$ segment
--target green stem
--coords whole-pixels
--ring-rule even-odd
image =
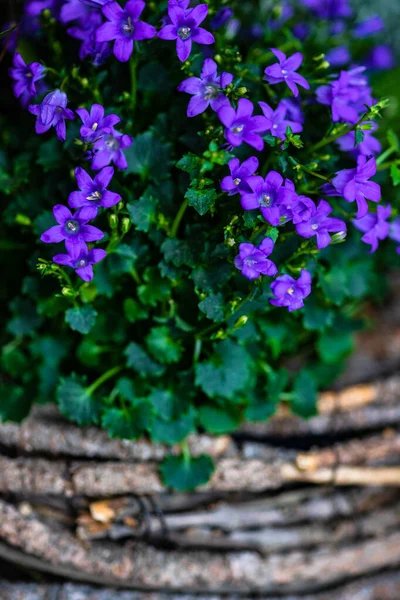
[[[400,159],[396,159],[398,160],[391,161],[381,164],[377,167],[377,171],[383,171],[389,168],[394,165],[400,165]]]
[[[72,281],[69,275],[60,267],[59,270],[60,275],[63,277],[67,284],[71,289],[74,293],[74,295],[71,299],[75,307],[76,308],[80,307],[76,299],[76,297],[77,293],[72,283]]]
[[[196,338],[195,341],[194,351],[193,356],[193,364],[195,364],[197,363],[201,353],[202,345],[202,341],[200,338]]]
[[[377,166],[380,165],[396,151],[396,148],[392,147],[390,147],[380,155],[376,160],[376,164]]]
[[[122,370],[125,368],[122,366],[117,366],[112,368],[107,371],[101,376],[91,385],[87,388],[86,387],[86,391],[87,395],[91,396],[104,382],[113,377]]]
[[[301,170],[305,171],[308,174],[325,181],[330,183],[330,179],[311,170],[301,165]]]
[[[188,201],[186,198],[181,205],[179,210],[174,220],[171,228],[170,237],[174,238],[176,235],[183,217],[188,207]]]
[[[139,275],[134,267],[132,267],[130,271],[130,273],[132,276],[134,280],[137,284],[137,285],[141,285],[142,283],[142,282]]]
[[[189,463],[191,460],[191,456],[187,440],[183,440],[185,441],[181,442],[181,447],[183,458],[185,463]]]
[[[130,68],[131,88],[131,101],[132,119],[134,114],[136,106],[137,98],[137,76],[136,72],[137,68],[137,58],[136,53],[133,53],[129,63]]]
[[[365,112],[360,118],[354,125],[350,126],[344,126],[335,134],[328,137],[325,137],[313,146],[310,148],[309,152],[313,152],[331,143],[350,132],[355,130],[366,118],[368,116],[368,112]]]
[[[237,305],[233,312],[229,315],[225,321],[230,318],[234,315],[250,300],[251,300],[255,290],[254,287],[249,294]],[[209,326],[201,331],[196,335],[196,339],[202,340],[200,339],[206,334],[210,333],[216,329],[220,328],[222,325],[222,321]]]

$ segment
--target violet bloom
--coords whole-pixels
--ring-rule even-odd
[[[220,28],[224,25],[230,20],[233,15],[233,11],[231,8],[227,7],[223,7],[217,12],[211,21],[210,25],[213,30],[216,30]]]
[[[103,135],[100,139],[95,142],[93,150],[94,150],[94,155],[91,167],[94,170],[98,170],[108,165],[112,162],[120,169],[126,169],[128,165],[123,150],[131,146],[133,141],[131,137],[125,134],[121,134],[112,128],[108,132]]]
[[[85,108],[79,108],[75,111],[79,116],[83,124],[80,129],[81,138],[86,142],[93,142],[107,130],[111,128],[119,122],[120,122],[120,118],[115,114],[111,114],[105,117],[104,116],[104,107],[99,104],[93,104],[90,110],[90,114]]]
[[[279,62],[267,67],[264,72],[265,74],[265,80],[272,85],[278,83],[285,82],[296,98],[299,94],[297,84],[306,89],[309,89],[309,85],[305,78],[296,72],[302,63],[303,62],[303,58],[302,54],[298,52],[287,58],[285,54],[279,50],[271,47],[271,52],[278,58]]]
[[[172,6],[179,7],[185,9],[187,9],[188,8],[190,4],[190,0],[168,0],[168,6]]]
[[[278,137],[282,139],[286,139],[286,133],[287,127],[290,127],[293,133],[300,133],[303,129],[302,124],[285,118],[288,112],[287,107],[283,102],[280,102],[274,111],[266,102],[258,102],[259,105],[264,115],[271,123],[270,134],[275,137]]]
[[[212,58],[208,58],[204,61],[200,77],[191,77],[183,81],[178,87],[178,91],[185,92],[194,96],[190,99],[187,111],[187,117],[195,117],[203,112],[210,106],[216,112],[225,105],[229,105],[229,101],[225,95],[218,91],[227,87],[232,81],[234,77],[231,73],[224,72],[219,76],[217,72],[217,64]]]
[[[244,194],[241,198],[241,204],[244,210],[251,210],[259,208],[265,220],[274,226],[278,225],[280,221],[280,213],[279,204],[284,202],[292,196],[293,192],[289,188],[282,187],[283,182],[283,178],[277,171],[270,171],[264,180],[261,176],[256,176],[248,178],[248,183],[253,193]]]
[[[318,207],[314,205],[314,209],[312,213],[309,221],[297,224],[296,227],[296,231],[301,237],[308,238],[316,236],[317,240],[317,248],[320,249],[324,248],[329,245],[331,238],[330,233],[346,232],[347,228],[345,222],[341,219],[330,217],[329,216],[333,209],[326,200],[320,200]]]
[[[36,61],[27,65],[19,53],[15,53],[13,57],[13,66],[9,70],[10,77],[14,80],[13,88],[14,94],[17,98],[20,98],[21,105],[25,108],[29,105],[33,98],[38,92],[36,84],[39,81],[45,76],[46,68]]]
[[[284,187],[292,193],[283,195],[279,205],[280,217],[286,222],[292,221],[295,225],[304,221],[308,221],[310,218],[312,213],[315,208],[314,202],[309,198],[303,195],[297,195],[294,184],[291,180],[287,179],[285,181]]]
[[[279,10],[279,14],[273,15],[274,16],[267,21],[267,26],[273,31],[277,30],[281,30],[286,22],[287,21],[292,18],[294,13],[293,9],[288,0],[283,0],[280,4]]]
[[[251,193],[251,189],[246,180],[255,173],[259,165],[259,160],[253,156],[241,163],[238,158],[231,159],[228,164],[231,175],[223,178],[221,182],[221,189],[226,192],[231,196],[236,194]]]
[[[242,243],[239,247],[239,253],[234,260],[235,267],[241,271],[244,276],[251,280],[258,279],[261,275],[274,276],[277,274],[277,267],[272,261],[267,258],[272,252],[274,247],[274,243],[272,239],[267,237],[263,241],[257,248],[252,243]]]
[[[360,219],[366,215],[368,211],[368,206],[367,199],[375,202],[379,202],[381,198],[381,189],[379,184],[368,180],[376,174],[376,163],[375,158],[368,159],[364,156],[360,155],[357,160],[357,168],[353,169],[345,169],[336,173],[336,177],[332,181],[332,185],[339,194],[343,196],[346,201],[351,202],[356,201],[358,210],[356,219]]]
[[[57,243],[65,240],[65,245],[68,253],[73,253],[77,246],[82,247],[82,242],[92,242],[102,239],[104,235],[101,230],[93,226],[86,224],[97,216],[97,208],[86,206],[81,208],[72,215],[71,211],[63,205],[58,204],[53,207],[53,215],[58,224],[50,228],[42,234],[40,239],[45,243]]]
[[[287,307],[289,312],[296,310],[304,306],[304,300],[311,292],[311,276],[309,271],[302,269],[298,280],[295,280],[294,278],[287,274],[279,276],[270,286],[275,298],[268,301],[275,306]]]
[[[339,47],[333,48],[326,53],[325,59],[331,66],[336,67],[343,66],[351,61],[351,55],[348,49],[344,46],[337,46]]]
[[[60,90],[56,90],[46,95],[41,104],[29,106],[29,111],[37,117],[35,128],[36,133],[41,134],[47,132],[51,127],[55,127],[57,138],[62,141],[65,141],[66,137],[66,128],[65,119],[72,120],[75,118],[73,111],[67,108],[66,108],[68,100],[66,94]]]
[[[73,268],[82,280],[87,282],[93,280],[93,269],[92,265],[97,263],[106,257],[106,251],[102,249],[92,249],[89,252],[85,244],[81,246],[74,246],[71,250],[69,254],[59,254],[54,256],[53,260],[55,263]]]
[[[155,37],[157,33],[155,27],[149,24],[139,20],[139,18],[145,7],[145,2],[141,0],[129,0],[123,8],[116,2],[109,2],[102,7],[102,12],[108,21],[99,27],[96,32],[96,42],[106,42],[115,40],[113,50],[115,57],[121,62],[125,62],[129,60],[134,48],[134,42]]]
[[[349,152],[356,157],[361,154],[368,157],[379,154],[382,148],[381,144],[378,139],[371,134],[378,129],[377,123],[371,122],[370,123],[372,130],[363,130],[364,138],[362,142],[356,145],[355,142],[355,132],[353,131],[339,138],[336,142],[341,150]]]
[[[362,218],[357,220],[352,220],[353,224],[356,228],[364,233],[361,239],[364,243],[372,245],[371,246],[370,254],[378,250],[379,240],[384,240],[389,234],[389,223],[386,222],[391,213],[391,205],[386,206],[378,206],[376,214],[368,213]]]
[[[388,45],[382,44],[383,45],[378,45],[373,48],[368,56],[365,61],[367,67],[372,70],[389,70],[395,66],[395,61],[392,49]]]
[[[254,107],[251,101],[247,99],[241,98],[238,103],[236,112],[230,105],[224,106],[218,111],[218,116],[225,127],[225,136],[230,145],[237,147],[245,142],[259,151],[263,150],[264,146],[264,141],[259,133],[265,133],[270,129],[272,122],[263,116],[253,116]]]
[[[348,0],[301,0],[302,4],[307,7],[312,9],[317,16],[322,19],[333,19],[351,17],[352,15],[352,11]]]
[[[201,4],[188,11],[178,6],[168,6],[168,14],[171,24],[166,24],[159,32],[157,36],[164,40],[176,40],[176,49],[179,60],[183,62],[188,58],[191,52],[193,41],[203,45],[209,45],[214,43],[214,37],[210,32],[199,26],[205,19],[208,13],[208,8],[207,4]]]
[[[316,91],[317,101],[321,104],[331,106],[333,122],[341,121],[354,124],[358,121],[360,111],[365,110],[365,104],[372,105],[372,100],[367,79],[361,74],[367,69],[364,67],[357,67],[348,71],[342,71],[338,79],[334,81],[329,85],[325,85],[318,87]]]
[[[79,167],[75,170],[75,177],[80,190],[72,192],[69,196],[68,203],[71,208],[79,208],[85,206],[109,208],[117,204],[122,199],[119,194],[106,190],[113,176],[114,172],[114,168],[109,166],[104,168],[95,175],[93,180],[85,170]]]
[[[305,119],[304,114],[301,108],[301,103],[300,99],[296,99],[289,97],[291,98],[285,98],[280,101],[280,104],[282,104],[286,107],[287,111],[287,116],[288,114],[290,120],[303,124]]]
[[[89,19],[93,11],[91,7],[80,0],[64,0],[63,4],[60,11],[60,21],[63,25],[73,21],[78,21],[81,25],[85,26],[87,19]]]
[[[97,67],[104,63],[107,58],[109,57],[112,52],[110,44],[106,42],[100,43],[95,42],[95,33],[91,33],[87,38],[83,40],[79,52],[79,58],[82,60],[89,57],[91,59],[91,63],[96,67]]]
[[[353,33],[356,38],[366,38],[381,32],[384,30],[384,24],[382,20],[378,15],[374,15],[357,24],[354,29]]]

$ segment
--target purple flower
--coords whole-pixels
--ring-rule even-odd
[[[172,6],[181,8],[186,9],[188,8],[190,4],[190,0],[168,0],[168,6]]]
[[[371,245],[370,254],[376,251],[379,244],[379,240],[384,240],[389,234],[389,223],[386,222],[391,213],[391,205],[386,206],[378,206],[376,214],[368,213],[362,218],[352,221],[354,226],[360,231],[365,232],[361,239],[364,242]]]
[[[210,106],[216,113],[224,105],[229,105],[229,101],[225,95],[220,92],[220,88],[225,89],[232,81],[234,76],[230,73],[224,72],[220,75],[217,74],[217,65],[213,59],[207,58],[204,62],[200,76],[200,78],[196,77],[191,77],[183,81],[178,87],[178,91],[185,92],[193,96],[189,102],[187,113],[187,117],[193,117],[203,112]]]
[[[164,40],[176,40],[176,49],[179,60],[183,62],[188,58],[191,52],[193,41],[204,45],[209,45],[214,43],[214,37],[210,32],[199,26],[207,16],[208,12],[208,8],[207,4],[201,4],[188,11],[178,6],[168,6],[168,14],[171,24],[167,24],[159,31],[158,36]]]
[[[351,55],[348,49],[344,46],[340,46],[331,49],[327,52],[325,57],[326,61],[330,63],[331,66],[337,67],[345,65],[351,61]]]
[[[61,7],[60,14],[60,20],[62,24],[66,24],[72,21],[77,21],[83,26],[85,26],[85,23],[92,13],[93,9],[89,6],[80,0],[65,0]]]
[[[115,113],[104,117],[104,106],[97,104],[93,104],[90,110],[90,114],[85,108],[79,108],[75,111],[79,116],[83,124],[80,129],[81,138],[86,142],[93,142],[107,130],[111,128],[119,122],[120,122],[120,118]]]
[[[37,62],[31,63],[27,65],[19,53],[15,53],[13,59],[13,66],[9,70],[10,77],[15,81],[13,87],[14,95],[18,98],[20,98],[21,105],[25,108],[29,105],[33,98],[38,93],[36,83],[44,77],[46,70],[44,66]]]
[[[227,7],[222,7],[216,14],[211,21],[210,25],[213,30],[216,30],[220,28],[227,23],[232,16],[233,15],[233,11],[231,8]]]
[[[383,44],[374,47],[366,59],[365,63],[368,68],[372,70],[387,70],[393,68],[395,65],[395,61],[392,49],[387,45]]]
[[[253,156],[241,163],[238,158],[231,159],[228,164],[231,175],[224,177],[221,183],[221,189],[226,192],[231,196],[240,193],[242,194],[252,192],[246,180],[255,173],[259,165],[259,160]]]
[[[336,218],[332,218],[328,216],[333,210],[329,203],[321,199],[317,208],[314,204],[314,208],[309,221],[300,223],[296,225],[296,231],[301,237],[308,238],[316,236],[317,240],[317,248],[320,249],[324,248],[329,245],[331,238],[329,234],[331,232],[346,232],[347,228],[345,223],[343,220]]]
[[[251,101],[247,99],[241,98],[238,103],[237,112],[230,105],[224,106],[218,111],[218,116],[225,127],[225,136],[228,142],[233,146],[239,146],[244,142],[260,151],[264,148],[264,142],[262,138],[259,134],[267,132],[271,126],[271,122],[263,116],[253,116],[254,107]]]
[[[356,219],[360,219],[366,215],[368,211],[368,206],[367,199],[375,202],[379,202],[381,198],[381,190],[379,184],[368,180],[376,174],[376,163],[375,158],[368,159],[364,156],[360,155],[357,160],[357,168],[342,170],[336,173],[336,177],[332,180],[332,184],[336,191],[345,198],[346,201],[351,202],[356,201],[358,210]]]
[[[293,9],[288,0],[283,0],[280,4],[279,10],[279,14],[275,15],[267,21],[267,26],[272,30],[281,30],[284,24],[292,17],[294,13]]]
[[[311,276],[309,271],[303,269],[297,282],[294,278],[287,274],[279,276],[270,286],[275,298],[268,301],[275,306],[287,307],[289,312],[296,310],[304,306],[304,300],[311,292]]]
[[[68,254],[58,254],[53,257],[53,261],[58,264],[68,266],[74,269],[79,277],[84,281],[88,282],[93,279],[93,269],[92,265],[97,263],[106,257],[106,251],[102,249],[93,249],[88,251],[86,244],[81,245],[73,246]]]
[[[156,29],[151,25],[139,20],[141,14],[145,7],[145,2],[141,0],[129,0],[123,9],[117,2],[109,2],[102,7],[103,14],[109,21],[100,26],[96,33],[96,42],[106,42],[115,40],[113,49],[115,57],[121,62],[125,62],[129,60],[134,48],[134,41],[149,39],[156,36]]]
[[[252,243],[242,243],[239,247],[239,253],[235,258],[234,263],[236,268],[240,270],[244,276],[251,280],[258,279],[260,275],[275,276],[277,273],[277,267],[272,261],[267,258],[272,252],[274,247],[274,243],[273,240],[267,237],[263,241],[257,248]]]
[[[72,215],[71,211],[65,206],[59,204],[54,206],[53,211],[54,217],[58,224],[50,228],[42,234],[40,239],[45,243],[57,243],[65,240],[65,245],[68,253],[72,253],[77,246],[82,248],[82,242],[92,242],[102,239],[104,235],[101,230],[86,223],[95,218],[97,214],[97,208],[89,206],[82,207]]]
[[[390,224],[389,229],[389,234],[388,234],[390,238],[397,242],[400,242],[400,218],[398,218]],[[397,253],[400,254],[400,245],[396,250]]]
[[[304,114],[301,108],[301,102],[299,99],[289,98],[283,98],[280,103],[287,107],[287,114],[291,120],[295,121],[299,123],[304,123]]]
[[[113,176],[114,172],[114,168],[109,166],[104,168],[95,175],[93,180],[85,170],[79,167],[75,170],[75,175],[77,183],[81,191],[74,191],[69,196],[68,203],[71,208],[77,208],[85,206],[108,208],[118,203],[122,199],[119,194],[106,190]]]
[[[286,139],[286,133],[287,127],[290,127],[293,133],[299,133],[304,129],[300,123],[285,118],[288,111],[286,103],[280,102],[277,107],[274,111],[266,102],[258,102],[259,105],[264,115],[271,123],[271,127],[270,132],[272,136],[281,138],[282,139]]]
[[[309,89],[309,85],[305,78],[296,72],[304,60],[302,54],[298,52],[287,58],[286,54],[275,48],[270,49],[280,62],[266,68],[264,72],[266,81],[271,84],[275,84],[285,82],[296,98],[299,94],[297,84],[306,89]]]
[[[358,67],[348,71],[342,71],[339,78],[328,85],[319,86],[316,91],[317,99],[320,104],[331,106],[333,122],[342,121],[350,123],[355,123],[358,121],[360,112],[365,110],[365,104],[372,105],[372,100],[367,79],[361,75],[365,70],[365,67]]]
[[[384,24],[382,20],[378,15],[374,15],[356,25],[354,29],[353,33],[356,38],[366,38],[370,36],[381,32],[384,28]]]
[[[375,122],[368,122],[372,128],[371,130],[363,130],[364,136],[363,141],[356,146],[355,143],[355,132],[353,131],[339,138],[336,142],[341,150],[349,152],[356,157],[361,154],[369,157],[381,153],[381,143],[371,134],[379,128]]]
[[[315,208],[314,202],[309,198],[303,195],[298,195],[296,192],[294,183],[290,180],[286,178],[284,187],[292,193],[283,195],[279,207],[281,219],[283,218],[285,222],[292,221],[295,225],[304,221],[308,221],[310,218],[312,213]]]
[[[344,18],[352,16],[352,11],[349,5],[349,0],[301,0],[302,4],[307,7],[312,9],[317,16],[322,19],[329,19]]]
[[[95,142],[93,150],[94,150],[94,157],[91,165],[93,170],[98,170],[108,165],[112,162],[120,169],[126,169],[128,165],[124,154],[123,150],[131,146],[133,141],[131,137],[116,131],[115,129],[111,128],[108,132],[103,135],[100,139]]]
[[[94,8],[100,8],[110,1],[111,0],[79,0],[79,1],[88,6],[90,6]]]
[[[83,40],[79,52],[79,56],[81,60],[83,60],[88,57],[90,57],[92,63],[96,68],[105,62],[105,61],[110,55],[112,51],[110,44],[106,42],[100,43],[95,42],[95,35],[93,32],[90,36]]]
[[[67,108],[66,108],[68,100],[66,94],[60,90],[56,90],[46,95],[41,104],[37,105],[29,105],[29,111],[37,117],[35,128],[37,134],[41,134],[47,132],[51,127],[55,127],[57,138],[62,141],[65,141],[66,137],[66,128],[65,119],[72,120],[75,118],[73,111]]]
[[[241,204],[244,210],[251,210],[259,208],[263,216],[270,224],[275,226],[279,224],[280,220],[280,211],[279,207],[280,203],[284,203],[289,200],[293,193],[289,188],[282,187],[283,182],[283,178],[277,171],[270,171],[264,180],[261,176],[257,176],[249,177],[247,182],[253,193],[246,193],[241,198]]]

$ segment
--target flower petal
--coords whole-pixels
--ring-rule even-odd
[[[62,241],[65,239],[65,235],[63,231],[63,228],[59,225],[57,225],[52,227],[43,233],[40,238],[42,242],[47,243],[57,243]]]
[[[132,39],[117,38],[115,41],[113,51],[116,58],[121,62],[127,62],[132,54],[133,50],[134,43]]]
[[[182,62],[186,61],[190,54],[192,49],[192,42],[191,38],[189,38],[185,40],[183,40],[179,37],[177,37],[176,42],[176,47],[177,55],[180,61]]]
[[[104,168],[101,171],[95,175],[94,180],[95,184],[99,186],[103,190],[108,186],[112,179],[114,174],[114,169],[112,166],[108,166]]]
[[[75,177],[80,190],[84,191],[85,192],[89,192],[93,184],[93,180],[92,179],[89,175],[83,168],[79,167],[78,166],[75,170]]]
[[[70,210],[65,206],[60,204],[58,204],[53,207],[53,215],[58,224],[63,225],[64,225],[66,221],[72,218],[72,214]]]

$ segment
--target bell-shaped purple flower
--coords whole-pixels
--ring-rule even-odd
[[[236,112],[232,106],[223,106],[218,112],[218,117],[225,127],[225,136],[227,140],[231,145],[236,147],[245,142],[259,151],[263,150],[264,146],[264,141],[260,134],[269,131],[272,122],[263,116],[253,116],[254,106],[250,100],[242,98],[238,101],[238,106]]]
[[[352,11],[348,0],[301,0],[303,5],[313,10],[313,11],[320,19],[329,19],[346,18],[352,16]]]
[[[131,146],[133,141],[131,137],[125,134],[121,134],[112,128],[99,139],[94,143],[94,157],[91,165],[93,170],[98,170],[108,165],[113,162],[119,169],[126,169],[128,165],[123,150]]]
[[[275,48],[270,48],[271,52],[278,58],[279,62],[267,67],[264,72],[265,74],[265,80],[272,85],[278,83],[285,82],[296,98],[299,94],[297,86],[298,85],[306,89],[309,89],[309,85],[305,78],[296,72],[303,62],[303,58],[302,54],[298,52],[287,58],[286,54]]]
[[[96,32],[96,42],[106,42],[115,40],[113,49],[115,57],[121,62],[125,62],[129,60],[134,48],[134,42],[155,37],[157,33],[155,27],[138,19],[145,8],[145,2],[141,0],[129,0],[123,8],[116,2],[109,2],[102,7],[102,12],[108,21],[99,27]]]
[[[57,243],[64,240],[67,252],[71,254],[76,246],[82,247],[82,242],[92,242],[102,239],[104,235],[101,230],[86,223],[95,218],[97,214],[97,208],[86,206],[80,209],[73,214],[68,208],[59,204],[54,206],[53,211],[54,217],[58,224],[45,231],[41,236],[41,241],[45,243]]]
[[[391,69],[396,65],[395,60],[392,48],[385,44],[381,44],[374,47],[369,54],[365,60],[364,63],[369,70],[387,70]]]
[[[377,124],[373,122],[369,122],[371,129],[363,131],[364,137],[363,141],[356,145],[355,142],[355,132],[353,131],[339,138],[336,142],[340,149],[350,153],[356,157],[361,154],[368,157],[376,155],[380,153],[382,148],[380,141],[372,135],[378,128]]]
[[[242,243],[239,247],[239,253],[235,258],[234,263],[236,268],[240,270],[244,276],[251,280],[258,279],[261,275],[274,276],[277,274],[277,267],[272,261],[267,258],[272,252],[274,247],[274,243],[272,239],[267,237],[263,241],[257,248],[252,243]]]
[[[361,74],[367,69],[364,67],[358,67],[347,71],[342,71],[338,79],[329,84],[318,87],[316,91],[317,101],[321,104],[330,106],[332,111],[332,118],[333,122],[342,121],[354,124],[358,121],[360,112],[365,111],[365,105],[372,105],[371,91],[366,77]]]
[[[391,213],[391,206],[378,206],[376,214],[368,213],[362,218],[357,220],[352,220],[353,224],[356,228],[364,233],[361,239],[364,243],[372,245],[371,246],[370,254],[374,252],[378,249],[379,244],[379,240],[384,240],[389,234],[390,225],[387,221]]]
[[[37,117],[35,128],[37,134],[41,134],[47,132],[51,127],[55,127],[57,138],[62,141],[65,141],[66,137],[66,128],[65,119],[72,120],[75,118],[73,111],[67,108],[67,97],[65,93],[60,90],[56,90],[46,95],[41,104],[29,106],[29,111]]]
[[[384,23],[381,17],[377,15],[373,15],[359,23],[355,26],[353,33],[356,38],[366,38],[381,32],[384,30]]]
[[[301,237],[308,238],[316,236],[317,240],[317,248],[322,249],[329,245],[331,241],[330,233],[345,232],[347,231],[346,223],[342,220],[337,218],[329,217],[333,209],[326,200],[320,200],[318,207],[314,205],[314,209],[308,221],[300,223],[296,225],[296,231]]]
[[[104,168],[95,175],[93,180],[85,170],[79,167],[75,170],[75,177],[80,190],[72,192],[69,196],[68,203],[71,208],[79,208],[85,206],[109,208],[117,204],[122,199],[119,194],[106,190],[113,176],[114,172],[113,167],[109,166]]]
[[[115,114],[111,114],[105,117],[104,116],[104,107],[99,104],[93,104],[90,110],[90,114],[85,108],[79,108],[75,111],[79,116],[83,124],[80,129],[80,134],[83,141],[88,142],[94,142],[103,134],[105,130],[112,128],[118,123],[120,122],[120,118]]]
[[[74,246],[68,254],[59,254],[54,256],[53,260],[55,263],[73,268],[82,280],[87,282],[93,279],[93,265],[104,259],[107,253],[102,249],[91,249],[90,252],[85,244]]]
[[[277,171],[270,171],[264,180],[262,177],[258,176],[249,177],[248,183],[253,193],[244,194],[241,198],[241,204],[244,210],[251,210],[259,208],[265,220],[274,226],[278,225],[280,221],[280,203],[283,203],[294,194],[290,189],[283,187],[283,178]]]
[[[356,201],[358,210],[356,219],[360,219],[366,215],[368,211],[368,206],[367,199],[375,202],[379,202],[381,198],[381,189],[379,184],[368,180],[376,174],[376,163],[375,158],[368,159],[364,156],[360,155],[357,160],[357,169],[347,169],[337,172],[336,176],[332,181],[332,185],[337,192],[344,197],[346,201],[351,202]]]
[[[331,66],[336,67],[342,66],[348,64],[351,60],[351,55],[347,47],[343,46],[340,46],[333,48],[326,53],[325,59]]]
[[[86,22],[91,16],[93,12],[93,8],[81,0],[64,0],[60,10],[60,21],[63,25],[71,22],[76,21],[83,26],[85,26]]]
[[[278,137],[282,139],[286,139],[286,133],[287,127],[290,127],[293,133],[300,133],[303,129],[301,124],[295,121],[286,118],[288,110],[286,103],[280,102],[275,110],[270,107],[266,102],[258,102],[259,105],[264,115],[271,123],[270,134],[275,137]]]
[[[215,40],[213,35],[203,28],[198,26],[206,19],[208,12],[208,8],[207,4],[200,4],[190,10],[186,10],[185,8],[174,5],[168,5],[168,13],[170,24],[165,25],[158,33],[158,37],[164,40],[176,40],[176,49],[179,60],[183,62],[188,58],[191,52],[193,41],[199,44],[206,45],[213,44]]]
[[[193,117],[202,113],[210,106],[216,113],[223,105],[229,105],[229,99],[219,90],[226,88],[232,81],[234,76],[230,73],[224,72],[219,76],[217,72],[217,65],[213,59],[207,58],[204,62],[200,76],[200,78],[196,77],[191,77],[183,81],[178,87],[178,91],[185,92],[193,96],[189,102],[187,113],[187,117]]]
[[[229,7],[223,7],[217,12],[211,21],[210,25],[213,30],[216,30],[220,28],[224,25],[230,20],[233,15],[233,10]]]
[[[23,108],[27,107],[38,92],[37,83],[45,77],[46,68],[36,61],[27,65],[19,53],[15,53],[13,57],[13,66],[9,70],[10,77],[14,80],[13,88],[14,94],[20,101]]]
[[[295,225],[309,220],[313,211],[316,208],[314,202],[309,198],[303,195],[297,195],[294,184],[291,180],[287,179],[286,178],[284,186],[292,193],[283,195],[279,205],[280,217],[286,222],[292,221]]]
[[[258,168],[259,162],[256,157],[253,156],[241,163],[238,158],[231,159],[228,164],[231,175],[223,178],[220,185],[222,190],[228,193],[229,196],[237,194],[251,193],[251,189],[247,182],[248,178],[254,174]]]
[[[287,274],[279,276],[270,286],[275,298],[268,301],[275,306],[287,307],[289,312],[296,310],[304,306],[304,300],[311,292],[311,276],[309,271],[302,269],[298,280],[295,280],[294,278]]]

